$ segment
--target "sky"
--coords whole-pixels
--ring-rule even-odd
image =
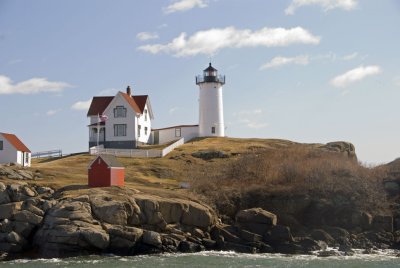
[[[142,1],[120,0],[38,0],[34,1],[12,0],[0,0],[0,132],[15,133],[34,152],[61,148],[65,154],[88,150],[88,126],[87,109],[93,96],[111,96],[131,85],[134,95],[149,95],[155,117],[152,127],[159,128],[177,125],[198,123],[198,88],[195,84],[195,76],[202,73],[210,61],[227,78],[223,90],[226,135],[230,137],[249,138],[278,138],[307,143],[325,143],[333,141],[348,141],[354,144],[360,162],[373,165],[388,162],[400,156],[400,48],[400,0],[154,0]]]

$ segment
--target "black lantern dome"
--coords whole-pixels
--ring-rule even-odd
[[[225,84],[225,76],[219,75],[218,74],[218,70],[213,67],[211,63],[209,63],[209,66],[205,69],[203,71],[203,75],[200,75],[196,77],[196,84],[198,85],[202,83],[212,83],[212,82],[216,83]]]

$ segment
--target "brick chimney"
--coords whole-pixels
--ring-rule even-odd
[[[126,90],[126,94],[131,97],[132,96],[132,92],[130,86],[128,86]]]

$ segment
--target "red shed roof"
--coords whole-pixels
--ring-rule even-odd
[[[111,155],[98,155],[89,165],[89,169],[95,161],[100,157],[107,165],[108,167],[113,168],[124,168],[124,166],[117,160],[115,156]]]
[[[0,133],[16,150],[24,152],[31,152],[17,136],[13,134],[4,133]]]

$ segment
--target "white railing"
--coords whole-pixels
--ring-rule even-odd
[[[180,138],[182,139],[178,140],[164,149],[151,149],[147,150],[143,149],[119,149],[103,148],[91,147],[89,151],[89,153],[93,155],[98,154],[106,154],[113,155],[119,157],[132,157],[130,158],[141,157],[145,158],[150,157],[163,157],[165,156],[179,146],[183,144],[184,144],[184,138]]]

